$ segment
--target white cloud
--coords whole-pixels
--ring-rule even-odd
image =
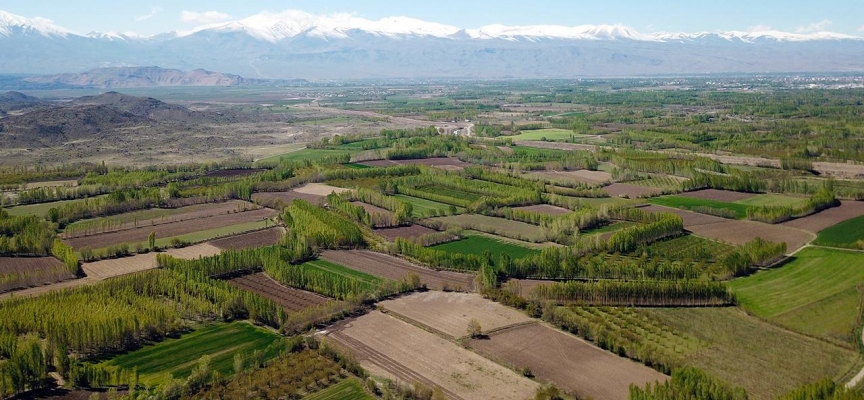
[[[151,11],[147,14],[139,16],[134,19],[137,21],[144,21],[149,19],[163,11],[162,7],[156,6],[151,8]]]
[[[862,26],[858,28],[859,33],[860,32],[864,32],[864,26]]]
[[[824,19],[821,21],[802,26],[797,27],[796,30],[797,33],[807,33],[822,32],[826,31],[828,27],[833,24],[832,20]]]
[[[752,26],[748,28],[749,33],[750,32],[766,32],[771,31],[773,30],[771,26],[763,24],[757,24],[759,25]]]
[[[231,16],[225,13],[214,11],[208,11],[201,13],[189,11],[181,11],[181,20],[185,22],[192,22],[201,24],[205,24],[219,22],[231,19]]]

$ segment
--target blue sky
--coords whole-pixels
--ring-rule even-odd
[[[567,0],[502,0],[494,1],[462,0],[281,0],[206,0],[147,0],[130,2],[114,0],[1,0],[0,10],[28,17],[43,17],[71,30],[83,33],[94,31],[128,31],[147,34],[194,27],[205,21],[243,18],[264,11],[301,10],[314,14],[351,13],[371,20],[389,16],[406,16],[468,29],[496,23],[512,25],[554,24],[571,26],[586,24],[624,24],[644,33],[663,31],[687,32],[729,30],[750,30],[767,27],[788,32],[822,30],[864,36],[864,0],[827,0],[823,1],[777,0],[728,0],[722,1],[678,0],[651,1],[625,0],[587,1]]]

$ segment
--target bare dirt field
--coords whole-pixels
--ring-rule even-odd
[[[531,290],[532,289],[537,286],[550,284],[555,281],[548,280],[532,279],[511,279],[506,283],[513,282],[517,282],[519,289],[519,293],[516,294],[527,298]]]
[[[83,263],[82,268],[88,278],[93,278],[99,280],[145,270],[156,268],[156,252],[136,255],[128,257],[113,259],[109,259],[88,263]],[[167,254],[177,258],[188,259],[192,259],[216,255],[220,253],[221,249],[206,243],[200,244],[177,249],[169,249],[162,254]]]
[[[237,235],[211,241],[207,243],[220,249],[226,250],[228,249],[239,250],[256,247],[269,246],[277,244],[283,234],[283,229],[280,227],[273,227],[273,228]]]
[[[783,242],[787,243],[787,253],[793,252],[815,238],[814,234],[803,230],[782,225],[773,225],[751,221],[731,220],[667,207],[651,205],[642,209],[655,212],[663,211],[680,215],[684,221],[684,228],[693,233],[700,236],[736,245],[743,244],[758,237],[776,243]]]
[[[311,306],[322,304],[330,300],[323,296],[310,292],[285,286],[274,280],[265,273],[256,273],[231,279],[228,282],[234,286],[255,293],[273,301],[280,305],[288,311],[299,311]]]
[[[369,214],[375,214],[394,215],[391,211],[366,203],[358,201],[354,201],[352,204],[363,207]]]
[[[0,293],[6,292],[16,289],[37,286],[62,281],[75,278],[65,265],[57,259],[52,257],[0,257]]]
[[[523,399],[532,398],[538,384],[477,354],[415,326],[376,311],[363,316],[337,324],[326,337],[348,349],[362,366],[374,374],[409,383],[417,382],[429,387],[440,387],[446,397],[452,400]]]
[[[223,169],[209,172],[203,176],[208,177],[213,177],[226,178],[241,177],[264,171],[264,169]]]
[[[513,325],[531,322],[531,318],[516,310],[483,298],[479,294],[431,291],[400,297],[377,304],[389,313],[394,313],[414,321],[450,336],[455,339],[466,336],[468,323],[473,319],[478,321],[484,333]]]
[[[755,196],[755,194],[713,189],[704,189],[699,191],[686,192],[679,194],[680,196],[700,199],[727,202],[733,202],[746,199]]]
[[[86,246],[92,249],[98,249],[117,244],[128,243],[138,243],[146,241],[151,232],[156,232],[157,239],[170,237],[246,223],[260,221],[265,218],[270,218],[276,215],[276,211],[269,209],[258,209],[258,210],[216,215],[208,217],[162,224],[154,226],[140,226],[136,228],[110,233],[93,235],[85,237],[76,237],[65,241],[74,248],[79,249]]]
[[[326,251],[321,254],[322,259],[373,275],[388,279],[399,280],[412,273],[418,275],[422,283],[432,290],[439,290],[446,289],[461,291],[472,290],[474,278],[473,274],[469,274],[447,271],[438,271],[418,266],[402,259],[384,254],[369,251],[357,250],[349,251]]]
[[[137,227],[146,228],[148,227],[153,228],[160,225],[170,223],[204,218],[238,212],[258,209],[261,206],[240,200],[231,200],[221,203],[216,203],[200,204],[182,207],[172,210],[169,216],[147,219],[142,219],[135,222],[130,221],[110,228],[101,228],[95,229],[91,232],[85,232],[85,230],[81,229],[70,232],[65,232],[63,237],[67,239],[111,232],[115,232],[133,229]],[[112,219],[111,216],[106,219]]]
[[[470,346],[482,354],[494,359],[503,361],[519,369],[527,367],[540,379],[554,383],[557,387],[582,398],[589,397],[599,400],[615,400],[628,398],[630,384],[644,387],[647,382],[666,381],[668,377],[652,369],[598,348],[574,336],[540,323],[536,323],[503,330],[492,334],[489,339],[472,340]]]
[[[470,166],[471,164],[452,157],[443,157],[439,158],[416,159],[404,160],[380,160],[361,162],[360,164],[375,167],[385,167],[397,165],[408,165],[413,164],[430,166],[448,170],[460,170],[467,166]]]
[[[546,233],[542,227],[518,221],[509,220],[502,218],[476,214],[461,214],[442,217],[431,218],[428,220],[442,222],[447,226],[456,226],[466,229],[475,230],[500,235],[531,242],[537,243],[546,242]]]
[[[599,184],[612,181],[612,177],[610,173],[602,171],[578,170],[576,171],[545,171],[533,173],[533,175],[545,177],[552,180],[570,180],[590,184]]]
[[[351,191],[351,189],[342,188],[319,183],[309,183],[300,187],[294,189],[292,190],[296,192],[302,194],[322,196],[326,197],[328,195],[334,192],[339,193]]]
[[[802,229],[815,233],[844,221],[864,214],[864,202],[860,201],[842,201],[840,206],[828,209],[809,216],[788,221],[781,224],[788,227]]]
[[[604,190],[612,197],[620,197],[624,195],[630,198],[635,198],[662,193],[662,190],[658,188],[640,186],[624,183],[614,183],[605,187]]]
[[[253,194],[252,197],[252,201],[259,201],[263,204],[268,204],[273,203],[280,208],[289,206],[296,199],[301,199],[314,204],[318,204],[324,201],[325,196],[295,192],[296,191],[288,191],[286,192],[261,192]]]
[[[518,210],[534,212],[543,214],[554,215],[560,215],[570,213],[571,211],[565,208],[552,205],[544,204],[527,206],[518,207],[514,207],[513,210]]]
[[[374,230],[375,233],[391,241],[395,241],[396,238],[415,238],[430,233],[436,232],[435,230],[418,225],[410,225],[412,226],[394,228],[378,229]]]

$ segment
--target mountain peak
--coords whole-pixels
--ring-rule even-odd
[[[36,33],[47,37],[56,36],[65,37],[72,32],[55,24],[51,20],[39,17],[31,18],[27,18],[13,14],[0,10],[0,36],[9,36],[15,33],[21,33],[25,34]]]

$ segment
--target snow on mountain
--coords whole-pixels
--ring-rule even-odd
[[[512,41],[517,41],[521,39],[532,41],[543,39],[595,40],[616,40],[620,39],[633,40],[644,40],[649,41],[654,39],[647,35],[643,35],[623,25],[586,25],[571,27],[552,25],[520,26],[489,25],[476,29],[466,29],[467,36],[474,39],[502,39]]]
[[[0,10],[0,36],[9,36],[16,32],[27,33],[37,33],[45,37],[58,36],[65,37],[73,32],[56,25],[51,20],[39,17],[29,19]]]

